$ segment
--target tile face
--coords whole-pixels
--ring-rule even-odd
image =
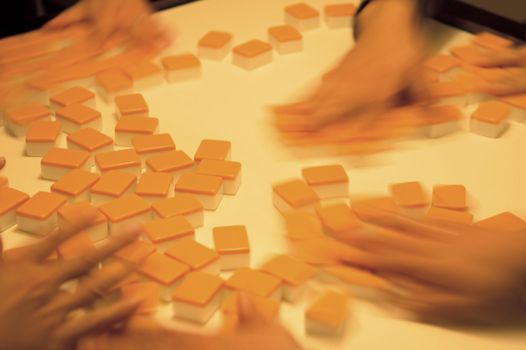
[[[141,161],[135,151],[131,149],[125,149],[123,150],[113,151],[101,153],[95,156],[95,162],[98,167],[102,172],[112,170],[117,170],[125,168],[134,167],[141,167]]]
[[[124,247],[117,251],[114,255],[119,258],[126,261],[134,263],[138,263],[142,261],[147,257],[152,254],[156,251],[156,247],[151,243],[140,240],[137,240]]]
[[[467,209],[467,198],[466,188],[462,185],[436,185],[433,189],[432,202],[433,206],[441,208],[456,210],[462,210]]]
[[[128,117],[119,119],[115,127],[115,132],[121,132],[130,133],[143,134],[147,135],[155,133],[158,127],[158,120],[157,118],[128,116]]]
[[[92,186],[91,191],[93,193],[114,197],[118,197],[122,195],[136,183],[136,177],[133,175],[125,172],[119,171],[109,171],[102,175],[97,183]]]
[[[326,166],[321,166],[305,168],[302,171],[303,176],[308,185],[320,185],[331,184],[335,183],[348,182],[348,176],[344,168],[340,165],[328,165]]]
[[[239,174],[241,170],[241,163],[229,161],[225,161],[208,159],[203,159],[198,165],[196,169],[196,173],[205,175],[216,176],[222,177],[225,180],[234,180]]]
[[[159,253],[155,252],[147,257],[139,269],[140,273],[152,279],[162,285],[171,285],[177,280],[181,278],[189,272],[190,268],[186,265]]]
[[[285,8],[285,12],[289,15],[297,19],[303,20],[306,19],[310,19],[314,18],[319,17],[319,12],[315,9],[308,5],[304,3],[299,3],[292,5],[288,6]]]
[[[159,243],[172,240],[180,239],[186,237],[193,238],[194,230],[188,221],[183,216],[175,216],[167,218],[161,219],[148,222],[144,224],[144,233],[152,243]]]
[[[78,125],[84,125],[93,121],[101,118],[101,113],[96,110],[81,104],[73,104],[62,108],[57,111],[56,114],[57,118],[62,118],[68,121]]]
[[[77,169],[70,172],[63,176],[58,180],[51,186],[51,190],[67,196],[76,196],[90,189],[99,179],[99,175],[83,170]]]
[[[175,191],[209,195],[214,195],[220,192],[223,182],[222,178],[215,176],[211,176],[189,173],[181,175],[181,176],[175,185]]]
[[[526,221],[517,216],[510,212],[504,212],[488,218],[487,218],[476,223],[475,226],[489,230],[500,231],[512,232],[516,232],[526,230]]]
[[[279,312],[280,307],[280,303],[276,300],[267,298],[259,297],[255,295],[251,295],[250,297],[254,307],[257,312],[266,319],[270,321],[275,319]],[[221,307],[221,311],[225,314],[235,315],[235,316],[239,315],[239,302],[240,292],[234,292],[226,296]]]
[[[89,153],[82,151],[58,148],[51,148],[42,159],[41,162],[42,165],[65,168],[72,169],[80,168],[85,165],[89,157]]]
[[[134,137],[131,141],[132,145],[136,152],[140,155],[146,155],[153,152],[161,152],[174,151],[176,150],[176,146],[170,134],[165,133],[163,134],[150,135],[142,136],[138,136]]]
[[[390,190],[395,201],[397,205],[404,207],[416,207],[425,206],[429,204],[429,200],[422,186],[419,182],[407,182],[405,183],[400,183],[391,185]]]
[[[124,116],[131,114],[139,114],[143,113],[147,114],[149,111],[148,105],[141,94],[136,93],[136,94],[123,95],[115,97],[115,103],[120,114]]]
[[[27,125],[37,120],[51,116],[51,111],[45,106],[35,102],[23,106],[10,109],[5,112],[5,116],[7,120],[9,120],[15,124],[22,125]]]
[[[203,205],[193,195],[181,193],[177,193],[174,197],[168,198],[164,200],[158,201],[152,205],[152,208],[156,214],[160,217],[164,218],[179,215],[185,215],[201,211],[203,211]]]
[[[164,68],[169,71],[200,68],[201,64],[199,60],[195,55],[191,54],[186,54],[184,55],[170,56],[162,58],[161,62],[162,62]]]
[[[101,73],[96,76],[96,81],[102,88],[108,92],[113,93],[125,90],[131,89],[133,86],[133,80],[126,75],[123,71],[119,70],[113,70]]]
[[[329,17],[352,17],[355,13],[357,8],[356,7],[353,3],[342,3],[340,4],[333,4],[325,6],[324,11],[325,15]]]
[[[344,324],[344,323],[347,318],[347,298],[345,295],[331,291],[324,294],[309,307],[306,312],[305,315],[307,319],[313,320],[333,328],[336,328]]]
[[[160,200],[168,196],[170,187],[173,179],[172,175],[168,173],[147,172],[142,174],[137,185],[136,194],[140,196],[152,196],[159,197]]]
[[[173,172],[178,171],[184,169],[193,167],[194,163],[192,159],[182,151],[173,151],[154,156],[146,160],[146,164],[151,171],[160,172]]]
[[[504,103],[497,101],[488,101],[480,104],[479,106],[472,115],[472,119],[475,119],[485,123],[496,124],[503,122],[508,117],[511,112],[511,108]]]
[[[198,306],[204,306],[209,303],[212,299],[220,290],[223,284],[223,280],[216,276],[201,272],[190,272],[176,289],[172,295],[172,299],[176,301],[192,304]]]
[[[189,266],[195,270],[201,269],[219,259],[219,255],[213,250],[197,242],[190,238],[187,238],[176,241],[165,253],[166,255],[179,261]]]
[[[322,229],[321,223],[313,214],[301,211],[294,211],[284,215],[285,231],[288,238],[294,241],[299,241],[315,237],[323,236],[325,234]]]
[[[272,46],[266,42],[259,40],[255,39],[234,47],[233,51],[234,53],[246,58],[253,58],[272,50]]]
[[[18,216],[22,216],[30,218],[37,220],[44,220],[48,218],[58,210],[59,208],[67,203],[67,198],[61,195],[53,193],[45,192],[37,192],[36,194],[20,206],[18,208],[16,213]]]
[[[314,277],[316,271],[311,266],[286,255],[278,255],[265,263],[261,268],[261,270],[282,279],[286,283],[290,285],[297,286],[305,282]]]
[[[85,211],[89,210],[96,213],[92,223],[94,225],[102,224],[107,222],[107,218],[97,209],[88,202],[86,201],[81,201],[73,203],[64,205],[58,209],[59,225],[60,228],[64,229],[63,224],[71,225],[76,223],[79,219],[79,215],[82,215]]]
[[[231,226],[213,227],[213,235],[215,247],[217,252],[221,254],[232,254],[249,253],[250,249],[248,237],[247,232],[245,226],[238,225],[236,226]]]
[[[61,126],[59,122],[53,121],[38,121],[31,124],[26,134],[26,142],[39,143],[54,143],[57,139],[59,135],[61,130]]]
[[[15,209],[29,199],[29,196],[25,193],[12,188],[3,185],[0,189],[0,198],[2,198],[2,201],[0,201],[0,215],[3,215],[11,210]]]
[[[231,152],[231,141],[204,139],[200,144],[195,154],[194,159],[195,161],[199,161],[205,159],[228,160]]]
[[[231,289],[236,290],[245,291],[249,293],[252,293],[261,297],[269,297],[279,289],[281,285],[281,281],[278,278],[265,273],[247,268],[241,268],[234,272],[234,274],[225,282],[225,286]]]
[[[67,137],[68,145],[73,144],[82,149],[90,153],[99,150],[109,147],[113,147],[113,139],[97,130],[92,128],[86,127],[88,128],[83,128],[68,135]]]
[[[275,26],[268,29],[268,34],[274,39],[279,42],[289,42],[293,41],[302,40],[303,37],[299,31],[293,27],[288,25],[283,25],[281,26]]]
[[[95,94],[91,91],[85,88],[77,86],[65,90],[51,97],[50,101],[62,107],[68,106],[74,104],[80,104],[95,98]]]
[[[135,195],[127,195],[112,201],[104,204],[99,207],[99,210],[108,218],[110,222],[119,222],[127,219],[131,217],[146,213],[150,211],[150,205],[145,201],[141,198]]]
[[[298,208],[307,205],[316,204],[319,200],[318,195],[304,182],[300,180],[293,180],[288,182],[287,182],[276,185],[273,187],[273,191],[284,200],[287,204],[293,208]]]
[[[228,44],[232,39],[232,34],[224,32],[216,31],[210,31],[201,38],[198,43],[198,46],[203,47],[217,49],[221,48]]]
[[[142,79],[160,74],[162,70],[156,63],[146,61],[146,62],[139,63],[131,66],[124,69],[124,73],[131,79],[134,81]]]

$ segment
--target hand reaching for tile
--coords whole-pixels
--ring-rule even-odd
[[[502,68],[503,72],[498,80],[492,82],[489,93],[496,95],[513,95],[526,93],[526,45],[518,48],[509,48],[504,50],[492,51],[485,56],[480,62],[479,65],[486,68]]]
[[[357,19],[359,22],[360,36],[356,45],[345,57],[335,70],[331,71],[317,90],[306,99],[297,103],[275,107],[277,126],[288,131],[311,131],[345,117],[376,114],[395,104],[399,104],[399,98],[403,92],[411,96],[419,85],[416,80],[415,69],[424,57],[424,39],[420,36],[416,21],[416,13],[413,1],[382,1],[374,2],[367,6]]]
[[[190,349],[215,350],[243,350],[248,349],[261,350],[265,349],[286,350],[300,350],[300,347],[286,330],[278,324],[270,322],[256,312],[250,298],[245,295],[240,298],[240,319],[238,329],[234,332],[226,334],[217,334],[206,336],[198,334],[185,333],[164,328],[150,318],[135,317],[128,322],[125,328],[120,331],[87,338],[81,342],[79,350],[104,350],[108,349],[131,350],[140,350],[148,348],[159,350],[167,350],[176,348],[180,350]]]
[[[130,272],[130,268],[121,264],[90,273],[95,264],[129,243],[140,233],[130,229],[117,239],[112,240],[97,250],[80,258],[68,261],[68,264],[46,261],[47,257],[62,243],[84,228],[88,227],[93,219],[90,213],[80,216],[76,226],[64,231],[57,231],[40,242],[27,248],[16,257],[0,262],[0,292],[3,297],[0,306],[0,336],[3,348],[16,350],[23,349],[61,350],[74,348],[79,337],[97,330],[110,328],[128,318],[138,306],[140,301],[130,301],[120,302],[108,307],[85,313],[81,316],[72,317],[72,312],[89,305],[103,292],[111,287]],[[59,289],[62,284],[77,278],[83,278],[75,293],[67,293]]]
[[[163,31],[159,25],[151,15],[151,10],[145,0],[115,0],[111,1],[103,0],[84,0],[65,11],[49,22],[45,25],[45,29],[56,30],[81,23],[87,23],[92,26],[95,33],[100,39],[103,42],[107,41],[113,34],[123,34],[130,37],[140,43],[150,45],[152,44],[160,48],[164,48],[170,44],[169,36]]]
[[[345,241],[364,252],[364,256],[356,255],[351,262],[375,271],[403,289],[406,292],[391,295],[393,303],[403,309],[411,311],[427,322],[454,321],[487,324],[498,324],[519,319],[526,319],[526,263],[524,259],[526,255],[526,231],[501,231],[487,230],[473,226],[459,225],[436,225],[429,222],[417,221],[399,216],[388,216],[379,225],[384,229],[376,234],[347,235]]]
[[[5,157],[0,157],[0,170],[3,169],[6,163]]]

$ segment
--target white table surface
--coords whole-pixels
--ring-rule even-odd
[[[526,163],[520,153],[526,146],[526,125],[514,124],[504,136],[496,140],[484,138],[465,132],[434,140],[415,140],[403,143],[398,149],[369,159],[370,166],[353,167],[347,158],[297,159],[280,143],[270,122],[269,105],[290,101],[312,86],[352,45],[352,33],[347,29],[329,30],[323,24],[320,29],[305,33],[303,53],[286,56],[276,55],[273,63],[253,72],[247,72],[232,65],[229,57],[222,62],[203,61],[203,77],[200,81],[170,85],[166,84],[144,92],[153,116],[159,118],[161,131],[172,133],[178,148],[192,155],[202,138],[229,139],[233,144],[232,158],[243,163],[243,183],[236,197],[226,196],[217,212],[206,213],[205,226],[197,231],[197,240],[211,246],[211,228],[219,225],[242,224],[247,226],[252,249],[252,265],[257,266],[272,253],[286,251],[280,217],[271,203],[271,183],[300,176],[301,167],[338,162],[347,166],[352,194],[386,194],[390,183],[419,180],[429,188],[436,183],[464,183],[472,197],[475,217],[480,219],[508,209],[526,218]],[[526,348],[526,331],[522,329],[483,330],[449,329],[415,323],[394,318],[368,303],[355,301],[352,306],[350,323],[343,339],[339,342],[305,336],[303,316],[308,297],[294,305],[282,303],[280,319],[308,349],[441,349],[485,350]],[[283,23],[283,7],[292,2],[285,0],[205,0],[161,12],[158,16],[176,36],[176,40],[168,52],[173,53],[196,52],[196,43],[203,34],[212,29],[234,32],[236,44],[254,38],[266,39],[266,28]],[[24,143],[22,138],[16,139],[0,131],[0,153],[7,157],[8,163],[2,174],[8,176],[12,186],[32,194],[40,190],[49,190],[50,182],[40,179],[40,158],[23,157]],[[445,42],[447,46],[468,42],[471,35],[433,23],[435,42]],[[5,248],[31,243],[33,238],[14,230],[3,233]],[[112,136],[115,121],[112,115],[114,107],[104,104],[99,98],[97,102],[104,119],[104,131]],[[203,329],[170,319],[170,309],[167,305],[158,314],[158,319],[171,326],[196,331]],[[220,317],[216,314],[205,329],[212,330],[220,325]],[[320,9],[332,0],[310,0],[309,3]]]

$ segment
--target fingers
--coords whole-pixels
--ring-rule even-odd
[[[134,300],[130,301],[125,301],[119,302],[109,307],[100,309],[87,314],[86,316],[76,318],[70,321],[60,328],[58,332],[59,337],[67,342],[68,340],[72,341],[90,333],[106,330],[117,323],[127,320],[134,312],[139,305],[141,301]]]
[[[32,246],[24,256],[26,259],[37,262],[45,260],[52,252],[56,250],[59,245],[82,230],[92,225],[96,217],[96,211],[93,209],[87,209],[75,216],[75,220],[70,226],[63,230],[57,230],[42,241]]]
[[[133,271],[136,266],[132,264],[126,264],[122,262],[117,262],[104,267],[100,270],[94,272],[89,276],[80,281],[76,292],[59,299],[52,307],[54,307],[69,310],[81,307],[105,295],[105,293]]]
[[[61,13],[56,17],[50,21],[45,24],[43,28],[52,30],[61,29],[72,25],[77,24],[86,20],[84,4],[81,2],[66,10]]]
[[[108,243],[100,247],[94,252],[78,258],[68,261],[68,264],[60,264],[56,268],[56,274],[55,278],[59,284],[78,277],[85,274],[93,268],[97,266],[98,263],[118,250],[127,245],[136,239],[137,239],[141,232],[141,227],[131,227],[116,237],[111,239]]]
[[[396,230],[398,232],[418,236],[416,237],[439,241],[446,241],[459,235],[459,232],[445,227],[445,226],[433,224],[428,222],[420,221],[400,215],[393,214],[389,212],[385,212],[385,216],[383,216],[381,220],[373,222],[374,224]]]
[[[499,67],[522,66],[526,66],[526,46],[518,49],[510,49],[499,51],[492,52],[484,57],[478,63],[479,66],[488,67]]]
[[[241,327],[245,327],[269,323],[256,309],[253,301],[249,294],[245,292],[240,292],[238,300],[239,305],[239,323]]]
[[[0,171],[3,167],[4,169],[5,163],[6,165],[6,161],[5,157],[0,157]]]

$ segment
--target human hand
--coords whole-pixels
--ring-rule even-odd
[[[151,9],[145,0],[84,0],[65,11],[49,22],[45,25],[44,29],[59,29],[81,23],[87,23],[92,26],[96,35],[103,43],[109,39],[113,34],[123,34],[142,44],[154,45],[161,48],[168,46],[170,41],[167,33],[162,30],[159,25],[152,17]]]
[[[94,331],[105,330],[125,320],[135,311],[141,301],[127,301],[117,303],[109,307],[87,312],[79,317],[78,310],[91,304],[101,293],[110,288],[130,272],[130,267],[120,264],[110,265],[106,271],[93,269],[98,262],[129,243],[138,236],[137,230],[129,230],[92,253],[76,259],[68,260],[67,264],[60,262],[43,262],[47,257],[64,241],[84,228],[89,226],[93,220],[91,213],[81,217],[76,225],[65,231],[57,231],[36,244],[25,249],[22,255],[15,260],[0,261],[0,292],[2,299],[0,306],[0,339],[2,339],[2,348],[13,350],[27,350],[31,349],[52,350],[73,349],[78,338]],[[59,289],[63,283],[78,278],[82,278],[82,282],[74,293],[68,293]]]
[[[526,93],[526,45],[518,48],[511,48],[503,50],[488,52],[477,65],[486,68],[501,68],[502,72],[497,79],[491,79],[491,83],[488,87],[488,93],[499,96],[504,95],[514,95]]]
[[[414,4],[410,1],[380,1],[369,4],[358,18],[363,28],[356,46],[347,54],[336,68],[330,72],[316,90],[304,100],[291,104],[275,107],[274,111],[278,127],[286,131],[312,131],[343,118],[376,115],[394,105],[400,104],[400,97],[410,97],[420,87],[416,70],[425,55],[425,43],[414,23]]]
[[[0,170],[5,166],[6,162],[5,157],[0,157]]]
[[[430,222],[418,221],[399,216],[390,216],[379,223],[381,230],[358,235],[348,235],[345,239],[347,243],[365,252],[363,256],[356,255],[349,263],[372,269],[406,291],[392,295],[392,301],[397,305],[418,315],[425,321],[457,321],[489,324],[526,319],[526,306],[521,298],[525,298],[526,284],[526,232],[494,232],[472,226],[435,224]]]
[[[123,329],[113,332],[86,338],[81,343],[80,350],[142,350],[148,348],[159,350],[171,350],[176,346],[178,350],[192,349],[211,350],[244,350],[248,349],[261,350],[265,349],[282,350],[300,350],[299,346],[285,329],[276,323],[270,322],[257,313],[249,297],[241,294],[240,301],[239,325],[236,331],[225,334],[201,335],[172,330],[162,327],[153,320],[143,317],[134,317]]]

